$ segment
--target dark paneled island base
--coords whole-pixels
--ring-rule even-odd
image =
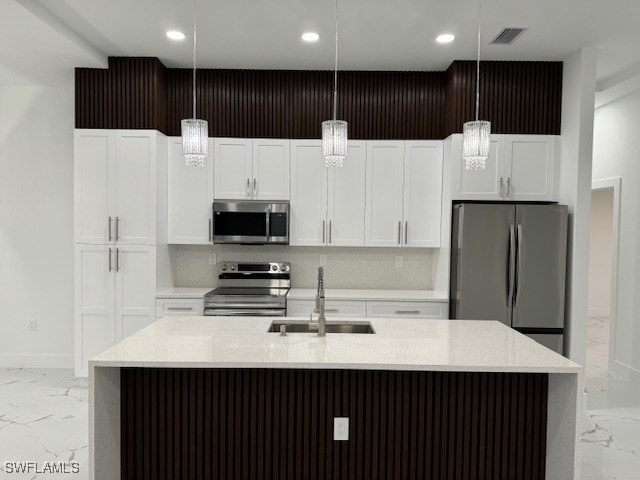
[[[462,479],[544,479],[547,443],[548,373],[519,373],[266,369],[189,369],[121,368],[120,373],[120,434],[122,479],[319,479]],[[333,441],[333,417],[349,417],[349,441]]]

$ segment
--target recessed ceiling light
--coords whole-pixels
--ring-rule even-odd
[[[306,32],[301,35],[302,40],[306,42],[314,42],[318,41],[320,37],[318,33],[314,32]]]
[[[454,38],[456,37],[452,34],[440,34],[436,39],[437,42],[441,44],[445,44],[453,42]]]
[[[175,30],[171,30],[166,32],[166,35],[169,39],[179,41],[183,40],[186,38],[185,34],[179,31]]]

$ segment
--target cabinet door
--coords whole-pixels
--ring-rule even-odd
[[[492,135],[490,155],[486,162],[486,168],[482,170],[466,170],[462,153],[462,134],[455,134],[453,140],[452,157],[454,177],[453,200],[502,200],[506,179],[504,173],[504,135]]]
[[[291,171],[291,207],[290,230],[290,244],[301,246],[317,246],[326,244],[327,234],[326,214],[327,210],[327,169],[322,155],[321,142],[316,140],[291,141],[292,160]]]
[[[125,338],[155,321],[156,260],[155,247],[139,246],[121,246],[116,248],[116,258],[115,262],[116,274],[116,333],[118,341]]]
[[[434,302],[398,302],[376,301],[367,301],[367,318],[419,318],[442,319],[447,318],[448,303]]]
[[[403,169],[403,163],[404,141],[369,141],[367,145],[366,174],[365,246],[400,246],[401,240]]]
[[[427,247],[436,248],[440,246],[441,205],[442,185],[443,141],[409,141],[405,143],[404,166],[404,198],[403,213],[404,217],[403,234],[403,245],[411,247]]]
[[[105,244],[113,240],[113,234],[109,239],[109,231],[114,227],[115,207],[114,185],[115,179],[115,132],[111,130],[75,130],[74,137],[74,203],[75,207],[74,218],[75,243],[92,244]],[[111,216],[111,225],[108,223]]]
[[[154,245],[156,241],[157,191],[156,147],[156,132],[140,130],[116,130],[116,218],[117,242],[121,244]]]
[[[556,142],[556,136],[534,135],[507,135],[505,139],[505,178],[508,183],[505,189],[505,198],[518,201],[546,201],[553,200]]]
[[[206,160],[205,168],[186,166],[182,150],[182,141],[180,137],[173,137],[168,140],[168,244],[211,244],[213,188],[213,140],[209,140],[209,148],[210,154]]]
[[[290,140],[253,139],[252,143],[253,147],[253,175],[251,181],[252,198],[263,200],[289,200],[290,196]]]
[[[214,198],[224,200],[245,200],[251,198],[252,186],[252,143],[251,139],[229,138],[215,138],[214,143]]]
[[[350,141],[348,147],[348,156],[345,160],[342,168],[328,168],[328,219],[327,244],[338,246],[364,246],[365,191],[366,179],[366,142]]]
[[[76,376],[87,376],[88,360],[116,344],[115,302],[115,278],[116,274],[114,262],[115,246],[105,245],[83,245],[77,244],[75,248],[74,256],[75,270],[74,281],[75,285],[75,366]]]

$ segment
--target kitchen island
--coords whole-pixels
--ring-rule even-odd
[[[581,410],[582,368],[498,322],[412,319],[369,319],[375,334],[330,334],[323,338],[311,333],[266,333],[273,319],[262,317],[174,317],[161,319],[90,361],[90,445],[91,479],[146,478],[336,478],[512,479],[517,478],[560,480],[579,478],[577,420]],[[334,417],[349,417],[348,440],[334,440]]]

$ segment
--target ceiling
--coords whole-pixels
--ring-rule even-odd
[[[191,65],[192,0],[0,0],[0,84],[62,83],[68,81],[74,66],[104,67],[108,55],[157,56],[169,67],[186,67]],[[483,59],[502,60],[562,60],[582,47],[595,47],[597,51],[597,75],[600,85],[610,86],[640,73],[640,29],[636,27],[640,14],[640,0],[483,0]],[[294,69],[329,69],[333,67],[334,2],[330,0],[201,0],[198,4],[198,64],[203,67],[222,68]],[[366,70],[443,70],[455,59],[474,59],[476,46],[477,3],[473,0],[342,0],[340,6],[340,68]],[[528,27],[528,31],[511,46],[493,46],[487,44],[504,27]],[[299,37],[306,30],[316,31],[322,36],[317,44],[304,44]],[[433,38],[442,32],[455,33],[456,39],[451,45],[437,45]],[[188,35],[183,42],[169,41],[164,34],[169,29],[179,29]]]

